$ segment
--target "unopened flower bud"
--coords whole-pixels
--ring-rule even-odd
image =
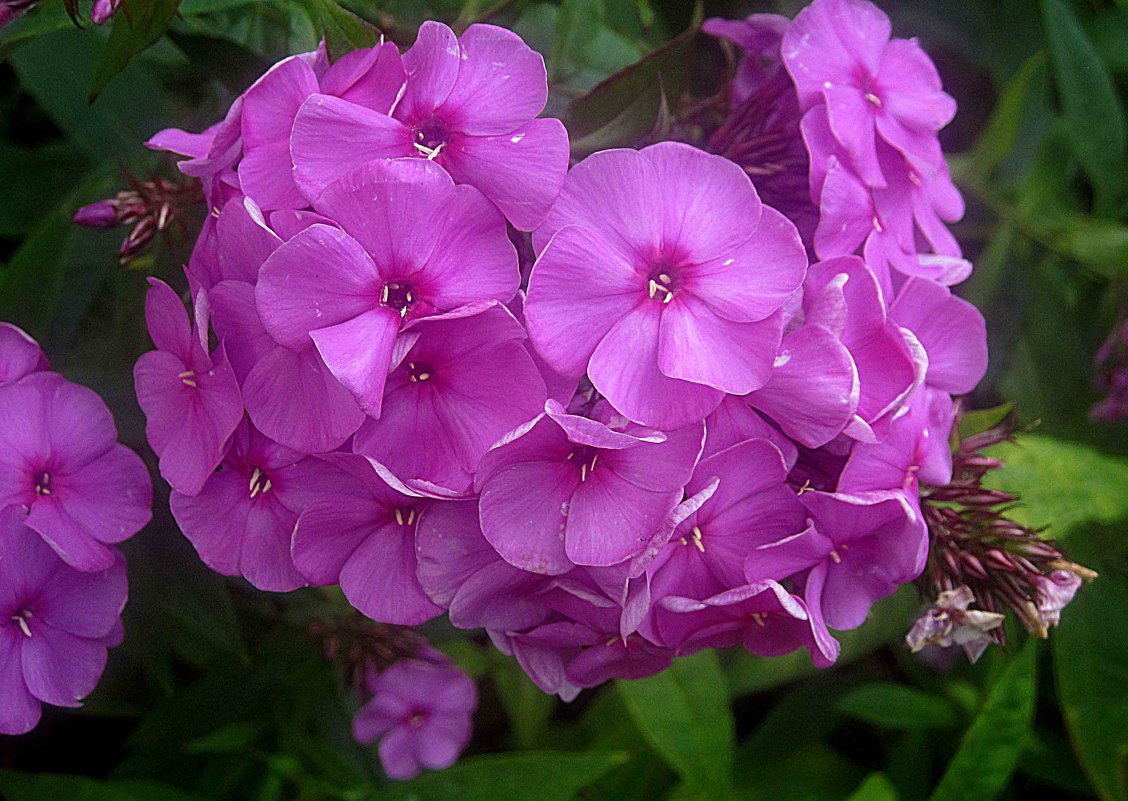
[[[108,198],[82,207],[76,212],[73,218],[73,222],[81,226],[93,228],[112,228],[121,224],[114,202]]]

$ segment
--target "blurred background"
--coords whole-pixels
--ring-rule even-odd
[[[919,37],[961,110],[941,136],[969,210],[955,230],[976,272],[959,290],[987,316],[991,370],[967,406],[976,410],[1012,403],[1022,436],[999,453],[1008,463],[997,484],[1023,494],[1022,522],[1048,526],[1073,559],[1098,571],[1044,643],[1015,630],[1006,649],[992,648],[976,666],[954,653],[909,654],[903,637],[921,608],[913,586],[882,602],[862,629],[844,634],[839,666],[816,672],[804,653],[768,660],[734,652],[699,654],[652,679],[586,691],[570,705],[545,696],[485,640],[434,623],[426,634],[478,680],[482,698],[465,761],[449,771],[395,787],[384,780],[374,752],[353,742],[348,725],[356,706],[310,626],[342,608],[331,592],[309,590],[276,597],[204,569],[167,513],[167,489],[159,483],[155,521],[125,547],[131,578],[125,644],[112,652],[104,679],[81,711],[46,710],[40,727],[22,738],[0,737],[0,794],[9,799],[354,799],[413,798],[600,799],[903,799],[1128,799],[1128,342],[1124,329],[1128,300],[1128,4],[1119,0],[879,0],[899,36]],[[676,0],[180,0],[131,0],[109,25],[77,29],[61,0],[46,0],[0,32],[0,316],[39,338],[57,371],[100,392],[114,412],[124,442],[150,459],[132,386],[132,362],[150,347],[141,317],[146,275],[156,274],[177,285],[200,219],[183,218],[125,269],[118,253],[125,231],[90,231],[71,224],[75,210],[137,180],[178,176],[170,160],[141,146],[154,132],[172,126],[198,131],[222,117],[231,101],[280,57],[314,49],[321,37],[365,36],[362,19],[406,45],[424,18],[462,25],[481,19],[512,27],[546,57],[552,89],[549,111],[589,134],[615,135],[574,101],[692,26],[694,5]],[[719,46],[699,36],[665,68],[683,75],[691,91],[706,91],[724,63]],[[801,2],[709,2],[705,17],[798,12]],[[657,110],[631,107],[644,127]]]

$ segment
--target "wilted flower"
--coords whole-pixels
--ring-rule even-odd
[[[935,601],[915,623],[906,637],[906,642],[914,654],[928,645],[947,647],[954,645],[962,647],[972,663],[977,661],[993,639],[991,633],[1000,629],[1006,617],[1001,613],[969,609],[975,599],[970,589],[965,584],[952,589],[941,592]]]

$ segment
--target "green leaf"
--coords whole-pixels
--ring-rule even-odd
[[[714,651],[703,651],[693,656],[676,659],[669,669],[651,678],[617,682],[617,689],[641,732],[654,749],[678,772],[689,789],[708,798],[725,798],[731,789],[734,742],[734,724],[724,677]]]
[[[962,414],[959,423],[959,437],[966,438],[990,430],[1001,423],[1010,415],[1014,408],[1014,403],[1008,402],[991,408],[966,412]]]
[[[836,707],[842,713],[883,728],[903,730],[943,729],[953,727],[957,721],[955,710],[947,700],[910,687],[884,682],[875,682],[858,687],[839,700]]]
[[[1062,0],[1043,0],[1043,18],[1065,121],[1075,151],[1095,190],[1098,209],[1112,210],[1123,190],[1125,161],[1128,156],[1128,131],[1125,120],[1125,112],[1110,76],[1093,45],[1069,8]]]
[[[223,753],[244,751],[252,745],[262,733],[263,726],[248,723],[234,723],[223,727],[205,736],[191,741],[185,744],[184,750],[189,753]]]
[[[868,776],[858,788],[849,797],[846,801],[897,801],[898,797],[895,787],[883,773],[873,773]]]
[[[635,64],[612,75],[586,94],[570,103],[562,118],[569,132],[573,156],[580,157],[605,148],[634,145],[653,133],[660,124],[663,112],[684,93],[689,84],[702,8],[698,2],[691,27]]]
[[[518,748],[530,749],[535,747],[542,732],[551,717],[556,704],[556,696],[548,695],[535,685],[513,659],[495,652],[492,659],[494,663],[491,673],[503,706],[508,716],[514,741]]]
[[[466,759],[443,771],[425,774],[413,780],[378,790],[364,797],[370,801],[393,801],[398,799],[423,801],[568,801],[607,772],[626,761],[625,755],[617,752],[606,753],[529,752],[480,756]]]
[[[60,208],[44,216],[6,266],[0,269],[0,319],[11,320],[39,339],[44,338],[47,333],[64,272],[65,257],[75,228],[66,208]]]
[[[1031,638],[1020,651],[1013,656],[990,689],[982,708],[964,736],[959,748],[929,801],[989,801],[1003,790],[1016,766],[1025,743],[1031,732],[1036,693],[1035,674],[1037,641]]]
[[[71,801],[204,801],[203,797],[188,793],[167,785],[146,781],[100,781],[79,776],[47,774],[32,774],[9,770],[0,770],[0,793],[6,801],[45,801],[52,799]]]
[[[165,32],[176,15],[180,0],[122,0],[122,5],[113,17],[110,36],[93,76],[90,92],[91,102],[99,95],[109,82],[123,71],[133,57],[155,43]]]
[[[354,49],[374,47],[380,39],[379,31],[352,12],[342,7],[334,0],[308,0],[323,31],[330,60],[335,60]]]
[[[965,168],[981,175],[988,174],[1002,162],[1011,149],[1016,139],[1022,118],[1023,105],[1034,78],[1044,67],[1046,54],[1039,52],[1029,58],[1003,89],[987,123],[969,155]]]
[[[75,26],[66,11],[65,6],[62,2],[50,2],[37,5],[0,30],[0,60],[5,59],[19,47],[44,34],[71,29]]]
[[[987,485],[1022,496],[1022,505],[1012,514],[1020,522],[1034,527],[1051,526],[1050,535],[1060,539],[1079,523],[1085,521],[1115,521],[1128,514],[1128,460],[1103,454],[1090,447],[1034,434],[1020,435],[1015,443],[1004,444],[992,449],[991,455],[1004,461],[1006,467],[989,475]]]
[[[1128,797],[1128,637],[1124,624],[1128,601],[1128,547],[1125,543],[1126,519],[1109,526],[1088,527],[1071,540],[1070,557],[1098,571],[1101,576],[1080,589],[1075,599],[1063,613],[1061,625],[1050,635],[1059,702],[1068,733],[1080,763],[1102,801],[1125,801]]]

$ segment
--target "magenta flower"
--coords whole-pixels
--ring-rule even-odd
[[[342,229],[315,224],[284,243],[263,263],[255,292],[262,323],[277,343],[292,349],[302,348],[312,340],[332,373],[352,392],[363,410],[377,417],[381,412],[385,381],[400,330],[407,321],[492,298],[507,303],[515,294],[519,280],[515,250],[507,238],[503,217],[473,187],[455,186],[448,175],[427,161],[370,162],[326,190],[315,205],[316,211],[336,221]]]
[[[794,545],[807,553],[822,553],[807,575],[803,595],[813,620],[836,629],[851,629],[862,625],[874,601],[892,593],[899,585],[918,577],[927,559],[928,535],[922,517],[902,492],[828,493],[810,490],[799,497],[816,523],[812,538]]]
[[[928,363],[925,381],[929,386],[954,395],[966,394],[972,391],[986,373],[988,361],[986,327],[982,314],[970,303],[953,295],[947,287],[921,278],[910,278],[901,287],[889,310],[889,319],[913,332],[927,353]]]
[[[400,780],[412,778],[424,769],[438,770],[452,765],[469,741],[472,729],[472,716],[478,701],[476,686],[469,677],[442,656],[430,659],[403,659],[368,679],[367,689],[373,696],[360,710],[353,720],[353,735],[361,744],[368,744],[379,738],[379,757],[389,778]]]
[[[0,734],[21,734],[31,730],[39,722],[42,703],[75,708],[94,689],[106,664],[107,647],[118,644],[123,636],[119,618],[126,601],[127,587],[124,560],[112,550],[109,564],[97,572],[80,572],[65,564],[26,523],[26,512],[18,506],[12,505],[0,509],[0,620],[4,621],[0,642]]]
[[[49,369],[48,362],[38,343],[21,329],[12,324],[0,322],[0,386],[15,382],[29,374]]]
[[[606,403],[597,404],[589,418],[567,413],[556,401],[547,402],[547,414],[522,435],[490,452],[481,462],[474,484],[481,495],[480,511],[483,534],[502,557],[515,566],[536,573],[561,574],[578,565],[607,566],[617,564],[641,552],[679,502],[702,447],[703,428],[700,423],[666,434],[636,426],[613,412]]]
[[[767,383],[783,331],[781,307],[802,282],[807,260],[795,227],[776,211],[763,206],[746,174],[733,163],[682,144],[662,143],[640,151],[616,150],[597,153],[572,169],[556,206],[535,236],[540,255],[531,275],[526,311],[531,339],[548,364],[563,375],[578,376],[586,371],[591,381],[619,412],[642,424],[672,430],[700,420],[719,405],[726,392],[745,395]]]
[[[952,119],[956,110],[955,101],[942,91],[940,79],[931,61],[915,40],[890,39],[890,20],[880,9],[865,0],[817,0],[798,14],[783,36],[782,57],[794,80],[803,110],[825,103],[832,134],[849,155],[860,176],[869,187],[883,187],[887,180],[877,155],[877,142],[879,138],[914,162],[930,165],[942,160],[935,133]]]
[[[329,67],[325,62],[323,52],[294,56],[276,64],[244,94],[241,124],[243,156],[238,166],[239,180],[243,191],[265,209],[301,208],[309,204],[295,183],[290,148],[291,133],[300,108],[310,96],[317,95],[335,99],[370,113],[388,114],[403,90],[406,76],[400,54],[394,44],[386,43],[372,48],[358,49],[344,55]]]
[[[400,479],[417,488],[427,487],[449,497],[469,491],[482,456],[503,437],[536,417],[544,407],[546,392],[544,381],[525,347],[525,331],[506,309],[495,303],[474,314],[478,306],[414,321],[407,326],[397,347],[396,367],[386,378],[385,401],[380,418],[368,418],[357,433],[353,450],[375,459]]]
[[[848,351],[856,369],[859,382],[856,408],[844,431],[850,437],[866,442],[878,441],[885,436],[892,421],[909,396],[924,380],[928,360],[923,348],[913,335],[888,318],[881,290],[873,273],[857,257],[843,257],[817,263],[811,266],[804,288],[803,307],[807,320],[834,331]]]
[[[881,142],[876,149],[887,183],[880,187],[868,187],[830,130],[825,109],[819,105],[805,115],[801,127],[810,155],[811,199],[820,206],[820,218],[814,237],[815,252],[823,259],[856,253],[861,247],[868,265],[876,274],[887,298],[894,294],[890,268],[907,275],[918,275],[950,285],[961,282],[971,273],[971,264],[961,257],[960,246],[944,223],[960,219],[965,211],[962,198],[952,182],[942,158],[929,174],[912,166],[903,155]],[[922,243],[933,252],[920,252]]]
[[[101,25],[108,21],[118,10],[122,0],[95,0],[90,11],[91,21],[97,25]]]
[[[160,473],[176,491],[190,495],[197,493],[222,459],[228,438],[243,417],[243,409],[239,386],[222,345],[209,355],[207,336],[208,315],[206,295],[196,295],[196,321],[191,325],[179,297],[169,286],[156,279],[150,279],[151,286],[146,299],[146,319],[156,350],[143,354],[135,365],[134,376],[138,401],[146,416],[146,437],[160,459]]]
[[[477,510],[474,502],[440,501],[400,491],[383,479],[365,457],[340,453],[326,458],[349,475],[336,492],[305,508],[293,533],[292,553],[297,570],[313,585],[339,584],[347,599],[356,609],[376,621],[398,625],[419,625],[444,611],[427,596],[417,576],[416,532],[426,528],[434,538],[457,539],[462,528],[477,534]],[[347,493],[348,503],[341,503],[340,494]]]
[[[436,162],[458,182],[476,187],[520,230],[531,230],[542,222],[559,191],[567,169],[569,152],[567,132],[558,119],[536,119],[547,102],[547,78],[543,59],[511,31],[488,25],[471,25],[460,38],[442,23],[427,21],[420,28],[415,45],[402,57],[408,76],[406,90],[389,117],[356,104],[322,94],[311,96],[298,113],[290,145],[295,167],[294,177],[307,198],[313,202],[336,179],[371,159],[415,157]]]
[[[327,497],[338,497],[344,476],[327,462],[292,451],[270,440],[244,421],[235,431],[228,451],[217,471],[212,474],[195,496],[174,491],[170,498],[171,511],[180,528],[196,549],[204,563],[222,575],[243,576],[257,588],[270,591],[288,591],[305,585],[306,581],[295,568],[291,556],[291,538],[300,513],[314,502]]]
[[[117,442],[117,432],[110,411],[93,391],[68,382],[56,373],[38,372],[0,388],[0,507],[15,503],[31,510],[26,525],[38,532],[68,565],[83,571],[101,571],[113,566],[117,554],[109,545],[119,543],[139,531],[151,518],[152,489],[149,474],[139,456]]]

